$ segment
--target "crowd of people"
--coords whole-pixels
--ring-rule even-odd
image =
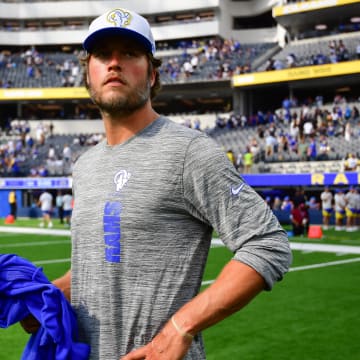
[[[240,42],[232,39],[223,39],[216,37],[205,40],[193,40],[184,46],[183,42],[178,44],[179,55],[175,55],[163,57],[163,63],[159,70],[163,83],[189,80],[196,75],[202,78],[215,80],[222,79],[228,79],[233,75],[251,72],[251,63],[258,56],[270,45],[265,46],[264,44],[254,45],[241,44]],[[78,58],[82,53],[79,49],[69,53],[56,52],[52,53],[39,51],[36,47],[32,46],[24,51],[17,53],[12,52],[8,50],[0,52],[0,69],[15,70],[23,64],[26,68],[26,77],[41,80],[44,71],[56,73],[58,81],[58,86],[66,87],[70,87],[83,85],[81,70]],[[0,80],[0,87],[4,88],[21,87],[21,84],[14,84],[12,79],[8,79],[5,72],[5,77]],[[209,71],[205,70],[208,64],[215,64],[215,67],[208,66]]]
[[[299,105],[295,99],[286,98],[279,109],[274,112],[269,111],[265,114],[261,111],[249,116],[234,113],[227,117],[218,116],[216,120],[215,129],[225,129],[229,131],[236,129],[253,129],[254,135],[249,138],[247,143],[243,144],[243,149],[239,154],[234,154],[232,149],[227,149],[232,155],[236,167],[241,171],[247,173],[251,172],[251,166],[245,165],[245,158],[250,158],[252,164],[262,160],[266,162],[283,161],[295,159],[299,161],[334,160],[344,160],[344,171],[357,171],[359,154],[352,152],[344,153],[330,145],[330,138],[338,138],[349,144],[354,140],[360,138],[360,117],[358,103],[349,104],[344,97],[335,96],[331,110],[319,99]]]
[[[331,111],[319,100],[299,106],[295,99],[285,99],[278,111],[264,113],[260,111],[253,115],[239,115],[234,113],[227,117],[217,115],[213,130],[208,132],[212,137],[218,129],[225,129],[231,133],[234,130],[251,129],[251,135],[246,143],[241,142],[243,150],[238,152],[226,147],[226,151],[239,172],[246,173],[251,173],[255,171],[253,165],[261,160],[267,162],[285,161],[291,157],[296,156],[298,161],[333,160],[344,160],[344,171],[357,171],[359,167],[359,154],[355,151],[342,153],[340,149],[335,148],[331,143],[331,138],[338,138],[349,144],[360,138],[359,109],[356,102],[350,105],[344,98],[335,97]],[[68,141],[60,145],[55,140],[57,135],[52,122],[39,122],[35,130],[31,129],[30,122],[26,120],[12,120],[4,133],[6,135],[0,145],[0,176],[16,177],[21,176],[62,176],[71,174],[73,161],[79,155],[76,149],[82,152],[84,147],[95,145],[103,139],[104,134],[80,134],[69,137]],[[197,119],[193,124],[189,121],[184,121],[184,126],[191,127],[201,131],[201,122]]]
[[[358,53],[354,53],[347,47],[342,39],[337,40],[330,40],[328,46],[326,53],[319,48],[317,52],[313,53],[309,56],[310,55],[304,55],[300,57],[293,53],[288,53],[285,58],[272,58],[268,59],[265,69],[267,71],[280,70],[288,68],[293,68],[301,66],[317,65],[332,64],[340,62],[352,60],[357,58],[359,54]],[[360,47],[360,41],[359,44]]]
[[[253,69],[252,64],[255,59],[269,49],[272,44],[243,44],[233,39],[223,39],[219,37],[204,39],[196,39],[186,42],[180,42],[176,45],[180,55],[166,56],[162,57],[163,63],[159,70],[164,83],[191,81],[197,74],[197,78],[214,80],[229,79],[234,75],[236,75],[258,71],[258,69]],[[69,53],[53,52],[55,53],[41,52],[33,46],[18,53],[7,50],[0,51],[0,69],[5,68],[9,71],[14,70],[21,65],[26,65],[26,77],[30,78],[41,79],[44,71],[56,73],[59,84],[56,86],[70,87],[83,85],[83,81],[78,57],[83,52],[78,48]],[[309,65],[320,65],[328,63],[335,63],[355,59],[360,56],[357,49],[348,49],[343,40],[330,40],[327,54],[319,52],[308,55],[297,55],[289,52],[284,59],[278,58],[269,58],[265,66],[266,71],[283,69]],[[21,84],[14,84],[12,79],[8,79],[6,73],[0,81],[1,88],[21,87]],[[162,50],[166,50],[165,46]]]
[[[39,122],[35,131],[31,131],[29,121],[21,120],[15,120],[11,122],[11,131],[0,144],[0,176],[5,177],[11,177],[28,176],[35,177],[39,176],[43,177],[50,176],[62,176],[71,174],[73,159],[72,149],[71,148],[72,144],[65,143],[60,149],[51,144],[54,139],[54,127],[52,122],[48,123]],[[47,149],[46,154],[43,152]]]
[[[0,51],[0,70],[4,70],[2,79],[0,79],[0,88],[25,87],[28,83],[25,79],[33,79],[38,80],[38,84],[41,84],[45,87],[53,86],[64,87],[80,86],[81,76],[80,71],[81,67],[78,58],[80,54],[80,50],[75,50],[71,53],[52,52],[46,52],[38,50],[34,45],[22,51],[16,52],[8,50]],[[15,72],[23,73],[24,70],[25,76],[18,77],[23,83],[17,83]],[[52,74],[54,76],[48,76]]]
[[[307,236],[309,228],[312,222],[311,215],[311,210],[317,210],[321,212],[322,229],[327,230],[333,228],[337,231],[343,231],[352,232],[360,230],[360,195],[359,188],[355,186],[335,186],[337,187],[324,186],[321,192],[314,195],[308,196],[303,189],[298,188],[293,196],[286,195],[284,196],[266,196],[265,200],[271,209],[277,212],[282,211],[289,215],[289,219],[292,226],[292,232],[294,236]]]

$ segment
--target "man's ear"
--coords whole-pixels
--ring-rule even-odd
[[[153,70],[151,73],[151,80],[150,78],[151,83],[151,87],[155,84],[156,78],[156,70]]]

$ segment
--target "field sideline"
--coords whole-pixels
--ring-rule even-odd
[[[323,239],[290,238],[294,259],[290,272],[285,276],[284,280],[275,285],[273,291],[260,294],[254,301],[241,311],[213,327],[203,332],[208,360],[243,360],[330,360],[340,359],[355,360],[360,359],[360,346],[357,333],[360,327],[360,294],[358,290],[360,275],[360,240],[359,232],[350,233],[330,231],[325,231]],[[15,226],[0,226],[0,253],[16,253],[27,258],[43,268],[50,280],[66,271],[70,263],[70,231],[60,227],[50,230],[33,227],[25,222]],[[7,329],[0,329],[0,360],[18,360],[28,339],[28,335],[17,324]],[[222,245],[221,240],[214,238],[203,280],[204,287],[211,284],[225,263],[231,258],[231,253]]]

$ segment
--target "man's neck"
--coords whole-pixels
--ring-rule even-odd
[[[154,111],[151,106],[147,106],[133,113],[126,116],[117,116],[119,117],[110,116],[106,114],[102,114],[104,123],[107,141],[108,145],[112,146],[120,144],[126,141],[138,133],[152,123],[153,121],[159,117],[159,114]]]

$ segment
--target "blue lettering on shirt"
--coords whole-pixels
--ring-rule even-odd
[[[107,202],[104,207],[103,224],[104,235],[105,251],[105,260],[109,262],[113,262],[118,263],[121,261],[120,252],[121,254],[121,247],[120,243],[121,239],[121,229],[120,224],[122,207],[120,203],[116,202]]]

